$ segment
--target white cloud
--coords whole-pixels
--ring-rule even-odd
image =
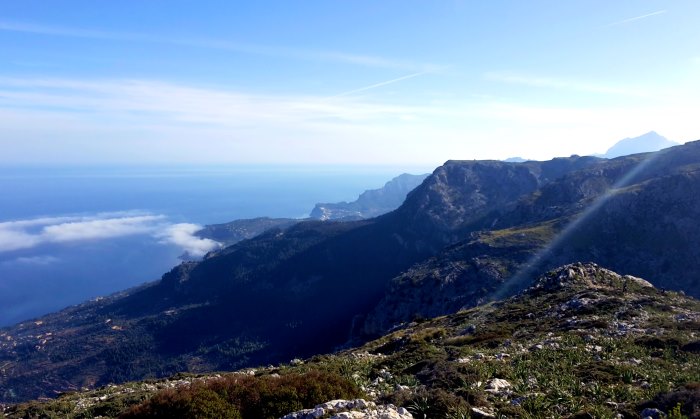
[[[207,239],[201,239],[193,235],[202,228],[193,224],[170,224],[164,215],[123,215],[128,213],[111,213],[92,216],[70,217],[48,217],[4,222],[0,223],[0,252],[6,252],[37,247],[43,244],[75,242],[81,242],[93,240],[106,240],[119,237],[147,234],[160,239],[162,243],[175,244],[194,257],[202,256],[207,252],[220,246],[218,242]],[[38,259],[26,258],[22,261],[29,263],[49,263],[49,259]]]
[[[366,121],[396,116],[410,111],[411,107],[404,105],[389,105],[356,98],[342,97],[263,95],[221,89],[194,87],[147,80],[108,80],[91,82],[57,79],[30,79],[0,78],[0,107],[11,109],[53,108],[57,112],[71,115],[88,114],[93,117],[125,118],[147,124],[162,123],[203,124],[225,128],[258,127],[262,124],[273,123],[277,125],[308,123],[329,120]],[[356,92],[417,76],[423,73],[417,73],[351,91]],[[348,91],[339,95],[348,95]]]
[[[56,257],[48,255],[39,255],[41,256],[20,257],[7,261],[3,262],[3,264],[11,264],[34,265],[40,265],[44,266],[56,263],[60,261],[60,259]]]
[[[35,247],[41,244],[103,239],[150,232],[157,228],[157,223],[164,221],[165,217],[160,215],[119,216],[115,217],[111,214],[99,214],[95,216],[49,217],[10,221],[0,223],[0,251],[9,251]]]
[[[654,130],[677,141],[696,139],[700,134],[698,121],[697,83],[688,83],[684,91],[663,91],[652,86],[644,90],[629,86],[608,85],[562,78],[533,77],[514,74],[493,73],[486,76],[507,83],[517,83],[565,91],[563,98],[572,98],[577,91],[600,93],[595,103],[571,100],[566,104],[539,104],[495,95],[442,98],[438,100],[386,99],[362,94],[337,97],[302,95],[266,95],[209,87],[197,87],[145,80],[115,80],[83,81],[67,79],[0,78],[0,115],[2,160],[15,163],[59,162],[64,164],[89,160],[93,162],[288,163],[440,164],[448,159],[503,158],[523,152],[517,149],[524,144],[531,144],[524,150],[529,158],[549,158],[559,155],[603,151],[619,139]]]
[[[10,223],[0,223],[0,252],[4,252],[34,247],[41,243],[41,239],[35,235],[29,234],[21,230],[13,228],[8,225],[2,225]]]
[[[80,241],[87,240],[111,238],[152,232],[156,227],[155,222],[164,220],[165,217],[161,215],[149,215],[145,216],[141,216],[118,218],[99,219],[93,220],[68,222],[47,226],[42,229],[41,235],[46,241],[55,242]]]
[[[191,256],[196,257],[203,257],[207,252],[220,248],[221,244],[213,240],[204,238],[200,238],[194,235],[203,228],[199,225],[187,223],[180,223],[169,226],[157,234],[157,237],[161,238],[163,243],[167,243],[174,244],[180,247]]]

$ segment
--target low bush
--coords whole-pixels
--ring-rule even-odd
[[[215,418],[270,419],[278,418],[288,413],[305,408],[310,408],[325,401],[342,398],[353,398],[361,396],[355,384],[335,373],[316,371],[302,373],[294,373],[278,376],[269,375],[257,377],[241,375],[233,375],[203,382],[196,382],[186,387],[161,391],[147,401],[132,408],[120,417],[124,418],[161,417]]]

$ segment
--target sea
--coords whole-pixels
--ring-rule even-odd
[[[88,300],[156,280],[183,260],[179,258],[186,252],[191,256],[201,255],[217,245],[196,237],[196,232],[201,226],[260,216],[305,218],[317,202],[353,201],[364,190],[377,188],[401,173],[426,173],[430,168],[421,167],[261,166],[200,166],[0,167],[0,327],[11,325]]]

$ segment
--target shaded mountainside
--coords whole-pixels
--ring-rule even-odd
[[[318,203],[310,213],[310,218],[322,220],[354,220],[372,218],[389,212],[399,207],[404,201],[407,194],[421,184],[430,174],[414,175],[404,173],[388,181],[382,188],[364,191],[354,202],[326,203]]]
[[[593,260],[617,270],[654,279],[656,286],[683,291],[700,298],[700,282],[697,277],[700,260],[700,228],[696,222],[700,217],[700,144],[694,143],[653,154],[629,156],[570,173],[542,187],[535,193],[521,200],[509,213],[502,216],[491,229],[472,233],[471,237],[447,248],[436,256],[413,267],[392,280],[383,301],[369,314],[363,330],[371,336],[418,316],[429,317],[448,313],[511,294],[530,285],[532,273],[579,260]]]
[[[616,417],[638,418],[676,412],[676,417],[700,418],[700,302],[678,293],[659,291],[643,279],[616,273],[590,263],[576,263],[555,269],[538,278],[531,287],[514,297],[425,321],[415,322],[356,348],[279,365],[212,375],[179,375],[166,379],[107,386],[93,391],[66,394],[55,400],[6,407],[6,417],[155,417],[210,417],[277,418],[296,410],[289,418],[327,417],[349,411],[344,417],[372,418],[379,412],[394,412],[394,417],[444,417],[451,418],[536,417],[599,418]]]
[[[573,260],[590,260],[607,263],[623,272],[650,277],[658,287],[676,287],[697,296],[696,256],[700,238],[690,220],[697,219],[698,184],[695,173],[700,164],[700,143],[691,143],[652,154],[628,156],[612,160],[575,156],[542,162],[450,161],[439,168],[407,196],[401,208],[374,219],[350,222],[305,221],[286,228],[274,228],[256,237],[212,253],[204,261],[184,263],[162,277],[159,282],[0,331],[0,386],[4,402],[51,395],[59,391],[187,371],[196,372],[229,369],[271,363],[333,350],[349,341],[360,343],[396,325],[420,317],[443,314],[515,293],[527,287],[540,269]]]

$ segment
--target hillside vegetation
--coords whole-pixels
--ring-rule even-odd
[[[53,401],[25,403],[8,408],[4,413],[9,417],[210,417],[275,418],[297,411],[295,418],[308,417],[323,408],[323,417],[366,417],[392,403],[397,413],[403,408],[415,418],[519,417],[524,418],[565,417],[638,418],[643,411],[668,413],[677,417],[697,417],[700,410],[700,302],[678,293],[659,291],[645,280],[621,275],[592,264],[565,265],[540,277],[533,286],[515,297],[433,319],[417,321],[357,348],[278,365],[212,375],[180,375],[167,379],[107,386],[93,391],[66,394]],[[351,403],[321,404],[337,398],[356,400]],[[356,411],[357,416],[336,416],[345,410]]]

